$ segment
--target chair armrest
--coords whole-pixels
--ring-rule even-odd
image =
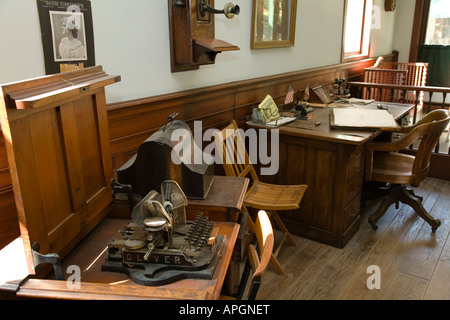
[[[422,133],[420,129],[415,124],[414,126],[404,127],[399,128],[399,130],[394,132],[402,133],[406,135],[400,139],[395,141],[389,142],[378,142],[376,141],[367,143],[365,146],[366,150],[379,151],[391,152],[395,152],[408,147],[412,144],[419,138],[421,137]]]
[[[364,177],[365,181],[372,181],[373,162],[374,158],[374,151],[385,152],[395,152],[403,148],[398,140],[394,142],[370,142],[365,145],[365,152],[364,173]]]
[[[401,140],[398,141],[390,142],[370,142],[366,144],[365,149],[366,147],[366,152],[369,151],[377,151],[394,152],[399,150],[402,149],[401,145],[403,144],[399,143]]]

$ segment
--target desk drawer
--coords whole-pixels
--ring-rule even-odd
[[[360,197],[358,196],[351,201],[348,206],[346,206],[344,213],[344,220],[343,231],[345,231],[353,222],[359,215],[360,213],[360,206],[361,200],[360,202]]]
[[[345,196],[345,207],[346,207],[352,202],[355,197],[359,197],[361,192],[362,182],[362,172],[358,172],[351,180],[347,182]]]
[[[349,160],[348,165],[347,183],[352,179],[358,174],[362,173],[363,163],[363,151],[359,150],[352,153]]]

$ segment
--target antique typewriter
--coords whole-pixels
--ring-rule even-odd
[[[132,210],[132,221],[121,231],[122,239],[113,241],[109,244],[107,260],[102,266],[102,270],[125,273],[136,283],[151,286],[161,285],[185,278],[192,278],[211,279],[218,261],[223,242],[224,236],[218,234],[218,228],[201,213],[191,223],[187,223],[185,208],[187,204],[187,198],[176,181],[166,180],[161,185],[161,194],[152,189]]]

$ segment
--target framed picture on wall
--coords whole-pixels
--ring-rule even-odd
[[[251,35],[251,49],[259,49],[294,46],[295,40],[295,33],[297,6],[297,0],[253,0]]]
[[[92,17],[91,5],[90,1],[82,0],[60,1],[37,0],[37,4],[40,22],[45,64],[46,74],[53,74],[96,65],[95,60]]]

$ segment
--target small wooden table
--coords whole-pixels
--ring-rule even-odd
[[[237,221],[239,211],[241,210],[245,196],[249,183],[249,179],[247,178],[232,177],[226,176],[215,176],[210,189],[205,199],[188,199],[188,205],[186,208],[187,220],[193,220],[198,213],[201,212],[211,220],[216,221]]]
[[[145,286],[137,284],[131,281],[128,276],[120,273],[101,271],[101,267],[106,258],[108,244],[115,238],[120,238],[119,232],[129,221],[121,219],[104,219],[70,254],[62,263],[63,272],[67,272],[69,266],[74,265],[79,267],[81,271],[81,277],[80,288],[70,288],[67,281],[72,273],[65,274],[66,281],[60,281],[49,279],[19,279],[20,276],[27,277],[25,259],[20,259],[20,252],[23,257],[23,248],[19,237],[15,245],[16,261],[24,263],[16,267],[9,266],[9,272],[4,265],[0,266],[1,279],[0,284],[0,291],[13,293],[22,298],[71,299],[79,300],[84,299],[197,299],[201,300],[210,299],[218,299],[220,294],[239,230],[239,224],[232,222],[214,222],[219,228],[219,233],[225,236],[222,252],[212,279],[208,280],[202,279],[185,279],[161,286]],[[12,276],[8,282],[6,271]],[[25,265],[22,273],[16,271]],[[11,250],[7,253],[11,255]]]

